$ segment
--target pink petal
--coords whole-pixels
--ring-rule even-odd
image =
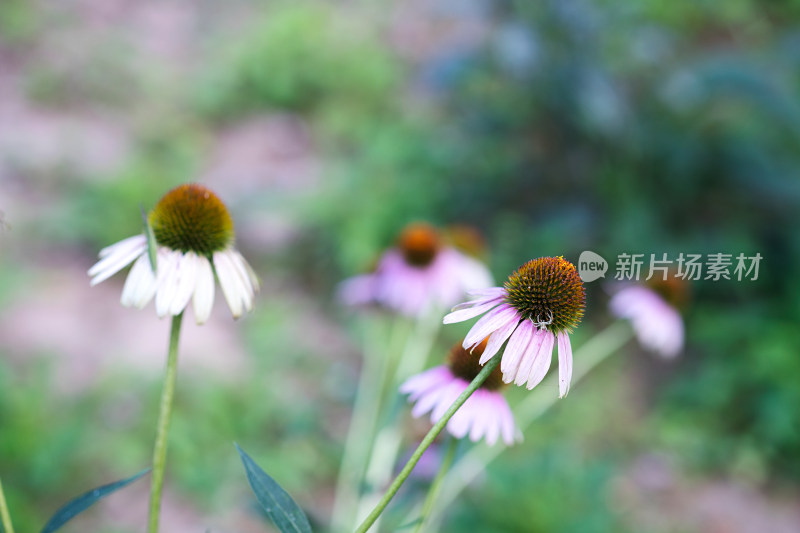
[[[436,367],[429,369],[408,379],[400,386],[399,391],[403,394],[411,394],[411,400],[433,387],[438,387],[449,382],[453,377],[451,372],[446,365],[441,365]]]
[[[463,348],[468,349],[480,343],[487,337],[495,331],[505,326],[510,322],[515,323],[519,321],[519,316],[516,310],[507,304],[503,304],[490,311],[473,325],[463,341]]]
[[[473,318],[487,311],[500,304],[502,298],[496,298],[484,303],[467,308],[458,309],[446,315],[443,319],[443,324],[450,324],[465,321]]]
[[[553,333],[548,331],[544,331],[544,341],[538,351],[529,374],[527,385],[527,389],[530,390],[540,383],[547,373],[551,365],[552,359],[552,352],[555,341],[555,337]]]
[[[510,338],[502,357],[501,364],[501,370],[503,373],[503,381],[506,383],[513,381],[517,373],[521,359],[532,338],[535,329],[529,321],[524,320],[517,328]]]
[[[515,383],[518,387],[524,385],[527,381],[539,351],[546,342],[548,332],[539,329],[532,325],[534,329],[534,334],[529,344],[524,351],[516,374]]]
[[[560,332],[558,336],[559,379],[559,397],[562,398],[566,396],[569,390],[572,376],[573,365],[573,361],[571,345],[567,332]]]
[[[483,299],[494,299],[499,297],[503,297],[506,295],[506,291],[504,287],[490,287],[488,288],[476,289],[468,290],[467,293],[469,296],[476,297]]]
[[[478,364],[483,365],[487,362],[494,356],[517,327],[519,323],[518,321],[510,321],[505,325],[492,333],[482,355]]]

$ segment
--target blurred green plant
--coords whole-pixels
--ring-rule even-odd
[[[0,5],[0,45],[6,45],[12,47],[18,47],[29,43],[35,36],[39,28],[39,24],[33,4],[27,0],[4,0]]]
[[[138,234],[143,231],[140,208],[149,210],[166,191],[181,183],[190,182],[196,173],[202,141],[194,131],[190,131],[189,126],[173,127],[152,135],[147,135],[139,142],[137,154],[115,176],[91,181],[70,180],[64,185],[66,200],[63,210],[56,211],[45,225],[48,239],[79,242],[99,249],[117,241],[122,237]]]
[[[349,16],[345,9],[322,3],[301,3],[283,2],[269,8],[260,19],[233,44],[222,48],[217,59],[205,68],[197,90],[196,101],[200,110],[212,116],[222,118],[260,110],[285,110],[309,112],[324,106],[356,102],[365,109],[384,105],[399,80],[398,68],[387,48],[377,39],[375,30],[356,17]]]
[[[545,448],[534,453],[520,447],[508,449],[487,474],[486,483],[479,488],[469,491],[458,505],[452,518],[444,524],[443,532],[475,531],[492,531],[538,533],[557,531],[567,533],[602,533],[610,531],[621,532],[629,531],[620,517],[613,512],[609,501],[612,490],[611,483],[619,467],[614,461],[600,457],[587,456],[569,443],[551,439]]]
[[[30,100],[41,106],[62,107],[73,105],[84,105],[118,107],[131,104],[143,90],[142,74],[135,72],[133,63],[123,59],[131,56],[133,52],[129,47],[120,42],[111,41],[92,48],[83,55],[69,54],[69,49],[53,57],[45,57],[31,64],[25,73],[25,91]]]

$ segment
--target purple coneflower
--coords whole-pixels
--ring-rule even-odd
[[[554,345],[558,343],[559,375],[559,398],[568,394],[572,373],[572,352],[569,335],[581,320],[585,304],[585,290],[574,265],[560,257],[546,257],[529,261],[512,274],[503,286],[472,292],[478,299],[458,305],[444,319],[445,324],[464,321],[486,313],[470,330],[463,342],[464,349],[472,349],[488,336],[488,343],[479,361],[482,366],[497,353],[503,345],[508,340],[500,365],[504,381],[531,389],[541,382],[549,369]]]
[[[401,385],[400,392],[409,395],[409,401],[415,402],[412,412],[413,417],[419,417],[430,411],[430,421],[435,424],[468,386],[482,369],[478,361],[481,352],[486,345],[485,341],[475,348],[474,353],[467,351],[460,345],[453,346],[446,365],[437,366],[410,378]],[[458,439],[468,435],[473,442],[485,438],[488,445],[494,445],[500,436],[507,445],[513,444],[515,440],[521,437],[517,429],[509,406],[499,390],[503,385],[499,369],[496,368],[483,383],[454,414],[446,426],[449,433]]]
[[[214,299],[214,277],[219,280],[224,296],[235,318],[252,309],[255,293],[259,287],[257,276],[242,256],[234,247],[233,222],[224,204],[213,192],[199,184],[186,184],[177,187],[165,194],[147,217],[156,242],[156,257],[154,266],[148,252],[148,240],[145,234],[130,237],[99,251],[100,260],[87,272],[92,277],[91,286],[102,282],[133,262],[124,286],[121,299],[122,305],[143,308],[154,296],[157,316],[180,315],[192,299],[196,322],[201,325],[210,315]]]
[[[610,299],[609,308],[614,315],[629,320],[640,344],[666,358],[674,357],[682,350],[684,342],[684,325],[678,307],[685,302],[688,287],[683,280],[673,277],[669,281],[652,284],[652,288],[642,285],[628,285],[618,289]]]
[[[467,291],[491,286],[493,281],[488,269],[479,261],[443,244],[439,233],[428,224],[416,223],[408,226],[399,237],[398,246],[387,251],[381,258],[374,273],[354,277],[343,282],[340,288],[340,297],[348,305],[378,304],[408,316],[419,316],[429,311],[431,307],[447,308],[461,300]]]

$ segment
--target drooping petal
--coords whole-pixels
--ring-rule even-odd
[[[438,403],[434,408],[431,415],[431,419],[434,423],[441,419],[447,410],[456,400],[463,391],[468,387],[468,383],[461,378],[455,377],[452,381],[443,388],[444,391]]]
[[[491,411],[491,398],[486,397],[488,392],[481,389],[477,389],[468,401],[475,399],[470,408],[473,412],[473,419],[469,435],[471,441],[476,442],[482,438],[487,432],[488,427],[493,421],[493,414]],[[467,404],[465,403],[462,409],[467,409]]]
[[[555,337],[553,333],[548,331],[544,331],[545,338],[535,358],[527,380],[527,389],[530,390],[540,383],[547,373],[551,365],[552,359],[552,352],[555,341]]]
[[[468,349],[482,342],[484,339],[497,330],[506,326],[509,322],[514,323],[518,322],[520,318],[516,310],[508,304],[501,304],[500,306],[488,312],[470,329],[463,342],[463,348]]]
[[[544,330],[541,330],[532,325],[534,329],[534,334],[529,344],[523,353],[515,379],[515,383],[518,387],[524,385],[527,381],[536,358],[542,348],[546,343],[548,332]]]
[[[133,306],[140,309],[144,307],[155,295],[157,287],[157,281],[152,269],[149,258],[147,254],[142,254],[135,262],[129,273],[124,286],[121,298],[121,305],[128,307]]]
[[[450,324],[465,321],[475,317],[495,307],[502,302],[502,298],[495,298],[484,303],[468,308],[457,309],[446,315],[443,319],[443,324]]]
[[[179,280],[178,271],[180,264],[182,253],[178,251],[168,251],[164,256],[163,262],[159,258],[158,265],[157,279],[158,286],[155,300],[157,316],[161,318],[167,315],[170,309],[170,305],[178,289]]]
[[[442,384],[447,383],[453,379],[452,373],[446,365],[441,365],[427,370],[408,379],[399,387],[399,391],[403,394],[409,394],[412,401],[422,393],[432,388],[441,386]]]
[[[245,286],[249,291],[251,306],[252,308],[252,297],[260,288],[260,284],[257,276],[250,266],[241,254],[234,249],[229,250],[230,257],[240,275],[243,281]]]
[[[501,427],[501,432],[504,443],[509,446],[514,443],[517,430],[515,424],[510,408],[504,398],[498,393],[498,398],[496,401],[496,408]]]
[[[100,259],[113,254],[122,249],[127,249],[132,246],[139,246],[142,242],[146,243],[146,237],[143,235],[134,235],[136,236],[129,237],[100,250],[98,254]]]
[[[515,379],[520,365],[520,362],[533,336],[535,329],[529,321],[525,320],[520,323],[515,332],[511,335],[501,360],[501,370],[503,374],[503,381],[508,384]]]
[[[92,277],[89,285],[93,286],[107,279],[132,262],[145,251],[147,245],[144,236],[140,235],[126,239],[116,244],[108,254],[89,269],[88,275]]]
[[[567,333],[562,331],[558,335],[559,380],[559,397],[562,398],[566,396],[569,391],[572,376],[573,366],[573,361],[571,344]]]
[[[222,289],[225,298],[235,319],[242,315],[245,305],[245,298],[244,294],[246,290],[240,277],[235,267],[226,253],[222,252],[214,252],[213,257],[214,267]]]
[[[195,290],[197,282],[197,266],[199,258],[195,253],[190,251],[183,255],[178,264],[176,289],[169,306],[168,313],[174,316],[179,314],[184,311],[190,300]]]
[[[474,423],[473,412],[470,410],[463,410],[463,405],[462,408],[455,412],[448,422],[447,429],[453,436],[459,439],[465,437],[468,433],[472,424]]]
[[[209,317],[213,307],[215,287],[214,286],[214,276],[212,268],[208,259],[204,256],[199,256],[197,260],[196,286],[193,297],[193,306],[195,318],[197,324],[203,324]]]
[[[492,333],[479,361],[479,365],[483,365],[488,361],[497,353],[504,343],[511,335],[519,324],[519,321],[509,321],[508,323]]]

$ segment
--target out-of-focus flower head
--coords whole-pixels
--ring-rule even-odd
[[[339,289],[339,295],[342,301],[349,305],[377,304],[407,316],[420,316],[438,308],[444,309],[460,301],[469,290],[489,287],[493,282],[491,275],[483,263],[446,244],[438,231],[430,225],[423,223],[413,223],[405,228],[398,239],[397,245],[384,253],[374,272],[344,280]]]
[[[615,316],[629,320],[640,344],[647,349],[655,352],[663,357],[670,358],[677,356],[683,348],[685,334],[683,321],[679,310],[687,304],[689,295],[689,286],[687,281],[670,272],[665,279],[652,279],[643,284],[630,284],[610,288],[614,292],[609,302],[609,308]]]
[[[529,261],[509,276],[504,286],[471,292],[478,299],[456,306],[444,319],[444,324],[459,322],[485,314],[469,331],[462,344],[465,349],[474,348],[488,336],[488,343],[479,361],[482,366],[497,353],[503,345],[508,340],[500,365],[504,381],[531,389],[541,382],[550,367],[554,345],[558,343],[559,373],[559,397],[565,397],[569,390],[572,373],[572,351],[569,335],[582,319],[585,303],[585,288],[573,264],[560,257],[546,257]]]
[[[121,299],[122,305],[142,308],[155,296],[156,311],[159,317],[181,314],[192,299],[196,322],[201,325],[210,315],[214,299],[214,277],[219,280],[224,296],[235,318],[252,309],[255,293],[259,287],[257,276],[234,246],[233,222],[224,204],[212,191],[199,184],[186,184],[174,188],[163,196],[148,216],[148,228],[153,228],[150,238],[147,233],[127,238],[100,251],[100,259],[87,273],[92,276],[91,285],[102,282],[133,262],[124,286]]]
[[[481,370],[481,366],[478,362],[481,353],[487,344],[485,340],[471,352],[466,350],[460,345],[454,346],[449,355],[447,364],[435,367],[410,378],[401,385],[400,392],[409,395],[409,401],[415,403],[411,413],[416,418],[430,412],[431,423],[437,423],[447,410],[468,386]],[[500,391],[503,385],[499,368],[495,368],[484,383],[472,394],[447,423],[446,428],[450,434],[457,438],[469,437],[473,442],[484,438],[489,445],[494,445],[500,436],[508,446],[522,436],[516,427],[509,405]]]

